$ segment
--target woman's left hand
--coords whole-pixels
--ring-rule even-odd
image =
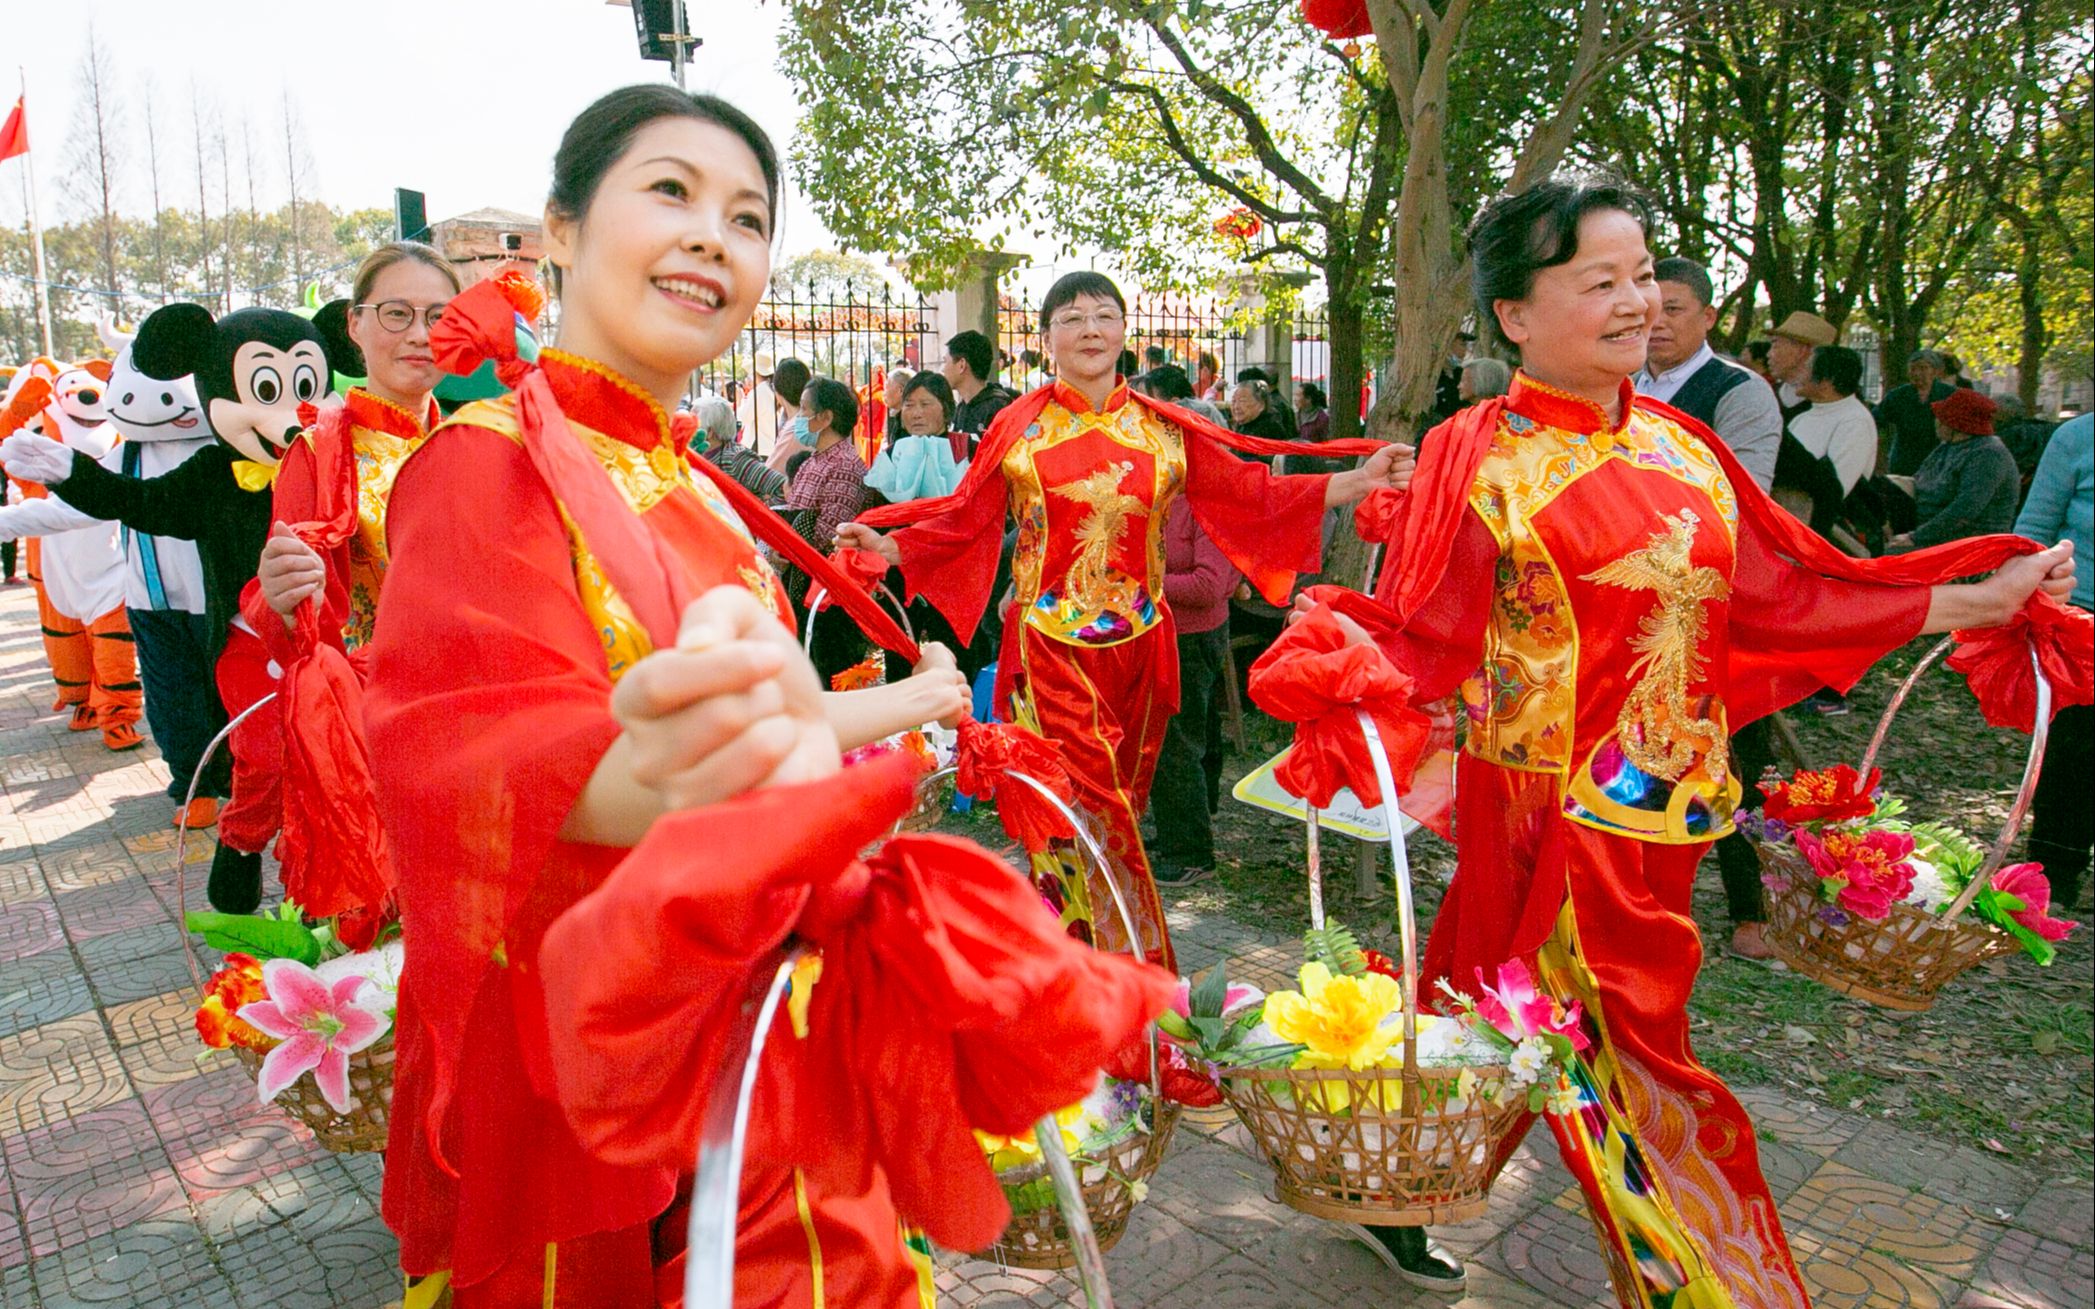
[[[911,681],[920,685],[927,698],[927,711],[924,721],[933,721],[948,729],[955,728],[970,708],[971,700],[967,680],[958,668],[955,654],[942,644],[931,642],[922,647],[920,660],[913,668]]]

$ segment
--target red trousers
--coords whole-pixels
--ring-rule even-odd
[[[1007,624],[999,674],[999,705],[1002,716],[1037,731],[1058,746],[1080,805],[1094,820],[1132,911],[1146,956],[1168,968],[1176,968],[1164,916],[1141,836],[1140,825],[1167,726],[1178,706],[1179,672],[1174,624],[1167,615],[1154,627],[1127,642],[1101,647],[1069,645],[1043,636],[1018,620]],[[1076,912],[1064,905],[1065,920],[1088,918],[1091,940],[1103,949],[1124,950],[1129,946],[1107,889],[1093,869]]]
[[[283,752],[281,717],[277,703],[271,701],[234,727],[228,741],[233,754],[232,796],[219,818],[218,837],[220,843],[242,853],[262,853],[282,827],[281,771]],[[252,633],[234,626],[215,667],[216,681],[229,719],[238,719],[245,710],[276,691],[281,670],[274,668],[262,641]]]
[[[1590,1047],[1578,1058],[1578,1110],[1547,1119],[1569,1169],[1580,1182],[1622,1309],[1666,1304],[1754,1309],[1807,1309],[1810,1305],[1759,1162],[1753,1124],[1723,1081],[1700,1062],[1690,1044],[1686,1008],[1702,959],[1702,945],[1690,911],[1694,873],[1709,843],[1665,844],[1629,839],[1563,818],[1555,775],[1504,769],[1465,755],[1457,797],[1458,868],[1428,943],[1425,975],[1470,988],[1510,958],[1534,961],[1544,991],[1582,1004]]]

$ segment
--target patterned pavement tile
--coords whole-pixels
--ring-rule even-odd
[[[183,1216],[154,1217],[34,1261],[32,1268],[44,1309],[75,1309],[79,1306],[122,1306],[127,1309],[194,1309],[234,1305],[233,1292],[196,1227]]]
[[[1997,1230],[1964,1207],[1858,1173],[1835,1161],[1822,1166],[1784,1207],[1802,1274],[1822,1309],[1932,1308],[1955,1300],[1955,1288],[1970,1278]]]
[[[1592,1223],[1586,1214],[1582,1197],[1574,1192],[1529,1214],[1504,1231],[1499,1240],[1484,1250],[1481,1258],[1498,1267],[1533,1292],[1549,1297],[1550,1303],[1573,1307],[1590,1303],[1609,1286],[1606,1264],[1597,1247]]]
[[[2030,1232],[2084,1248],[2095,1244],[2095,1191],[2086,1184],[2047,1183],[2016,1217],[2016,1225]]]
[[[1876,1178],[1923,1191],[1938,1198],[1988,1208],[2015,1210],[2032,1198],[2036,1188],[2036,1178],[1997,1158],[1959,1144],[1933,1139],[1880,1122],[1872,1122],[1863,1127],[1850,1142],[1832,1156],[1836,1161]]]
[[[42,899],[49,895],[40,866],[32,853],[0,860],[0,908]]]
[[[2095,1304],[2095,1253],[2023,1232],[2010,1232],[1997,1246],[1975,1288],[2000,1298],[2019,1309],[2088,1309]]]
[[[375,1213],[366,1211],[330,1230],[307,1234],[290,1225],[267,1228],[220,1247],[221,1261],[243,1304],[256,1309],[330,1309],[334,1306],[374,1309],[401,1296],[397,1243]]]
[[[1757,1133],[1763,1140],[1772,1139],[1822,1155],[1830,1155],[1853,1138],[1863,1125],[1861,1120],[1766,1087],[1741,1087],[1734,1092],[1753,1122]]]
[[[58,1178],[24,1179],[24,1186],[35,1185],[35,1193],[22,1199],[22,1216],[32,1255],[39,1258],[152,1217],[174,1215],[187,1222],[187,1203],[180,1183],[156,1143],[151,1149],[120,1158],[96,1157],[88,1168]]]
[[[222,1245],[244,1240],[262,1229],[299,1223],[297,1231],[309,1234],[324,1232],[355,1222],[361,1214],[377,1212],[374,1204],[351,1184],[336,1157],[327,1156],[223,1192],[197,1198],[199,1223],[212,1241]]]
[[[39,1129],[128,1098],[131,1092],[97,1015],[86,1014],[50,1023],[0,1040],[0,1134]]]
[[[65,941],[54,904],[46,897],[0,908],[0,960],[15,961],[64,946]]]
[[[0,973],[0,1036],[12,1035],[65,1017],[91,1012],[94,1000],[69,950],[47,950],[22,960],[10,961]]]
[[[110,883],[73,890],[55,891],[53,897],[62,923],[69,937],[77,943],[87,939],[171,922],[171,916],[143,879],[133,874]]]
[[[58,852],[46,852],[42,859],[45,876],[55,894],[93,887],[130,882],[135,878],[139,868],[122,843],[111,840],[101,840]]]

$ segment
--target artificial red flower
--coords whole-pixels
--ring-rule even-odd
[[[206,981],[204,999],[196,1011],[195,1024],[200,1038],[209,1048],[222,1049],[237,1046],[266,1051],[276,1043],[237,1015],[242,1005],[267,999],[260,961],[246,954],[234,951],[225,956],[224,966]]]
[[[2051,889],[2039,863],[2021,863],[2003,867],[1991,878],[1994,890],[2016,897],[2022,901],[2024,908],[2008,915],[2024,928],[2048,942],[2059,942],[2080,925],[2076,922],[2049,917]]]
[[[1912,890],[1915,871],[1909,861],[1915,842],[1910,834],[1876,830],[1861,832],[1831,830],[1821,837],[1799,828],[1793,838],[1821,881],[1836,885],[1835,899],[1844,910],[1870,921],[1880,921]]]
[[[1222,1095],[1214,1080],[1192,1066],[1178,1047],[1167,1041],[1158,1042],[1158,1065],[1159,1083],[1164,1100],[1192,1107],[1208,1107],[1222,1103]],[[1104,1068],[1105,1074],[1118,1080],[1147,1086],[1150,1081],[1149,1040],[1145,1035],[1121,1048]]]
[[[1577,1050],[1584,1050],[1589,1043],[1582,1026],[1583,1010],[1578,1000],[1564,1006],[1554,997],[1540,992],[1526,964],[1516,958],[1499,965],[1496,988],[1487,981],[1480,967],[1476,971],[1480,992],[1476,1000],[1477,1013],[1482,1019],[1516,1044],[1527,1038],[1548,1035],[1562,1036]]]
[[[1881,769],[1872,769],[1866,778],[1859,776],[1854,768],[1842,763],[1827,770],[1801,771],[1788,781],[1763,784],[1763,816],[1794,826],[1812,822],[1838,821],[1869,816],[1876,808],[1872,795],[1880,781]]]
[[[1376,950],[1363,948],[1360,952],[1367,971],[1401,981],[1401,974],[1393,960],[1386,954]]]

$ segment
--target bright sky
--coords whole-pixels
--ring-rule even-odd
[[[149,78],[161,119],[162,179],[194,177],[189,91],[192,80],[222,106],[235,144],[235,190],[241,189],[236,128],[244,114],[254,132],[262,202],[268,208],[285,201],[281,106],[287,86],[305,128],[318,196],[337,207],[390,206],[396,185],[425,191],[431,221],[485,206],[539,213],[559,135],[574,114],[602,92],[634,81],[669,80],[669,65],[639,59],[631,10],[595,0],[364,0],[351,4],[280,0],[31,0],[32,19],[8,25],[37,60],[24,67],[42,210],[47,223],[79,215],[60,187],[65,149],[74,125],[79,68],[90,29],[112,52],[136,164],[121,207],[140,214],[150,207],[145,177],[144,88]],[[787,0],[689,0],[692,27],[704,40],[687,75],[687,86],[721,94],[751,112],[785,149],[798,116],[791,85],[777,67],[776,34]],[[833,240],[788,179],[782,254],[829,246]],[[21,203],[10,178],[5,208]]]

